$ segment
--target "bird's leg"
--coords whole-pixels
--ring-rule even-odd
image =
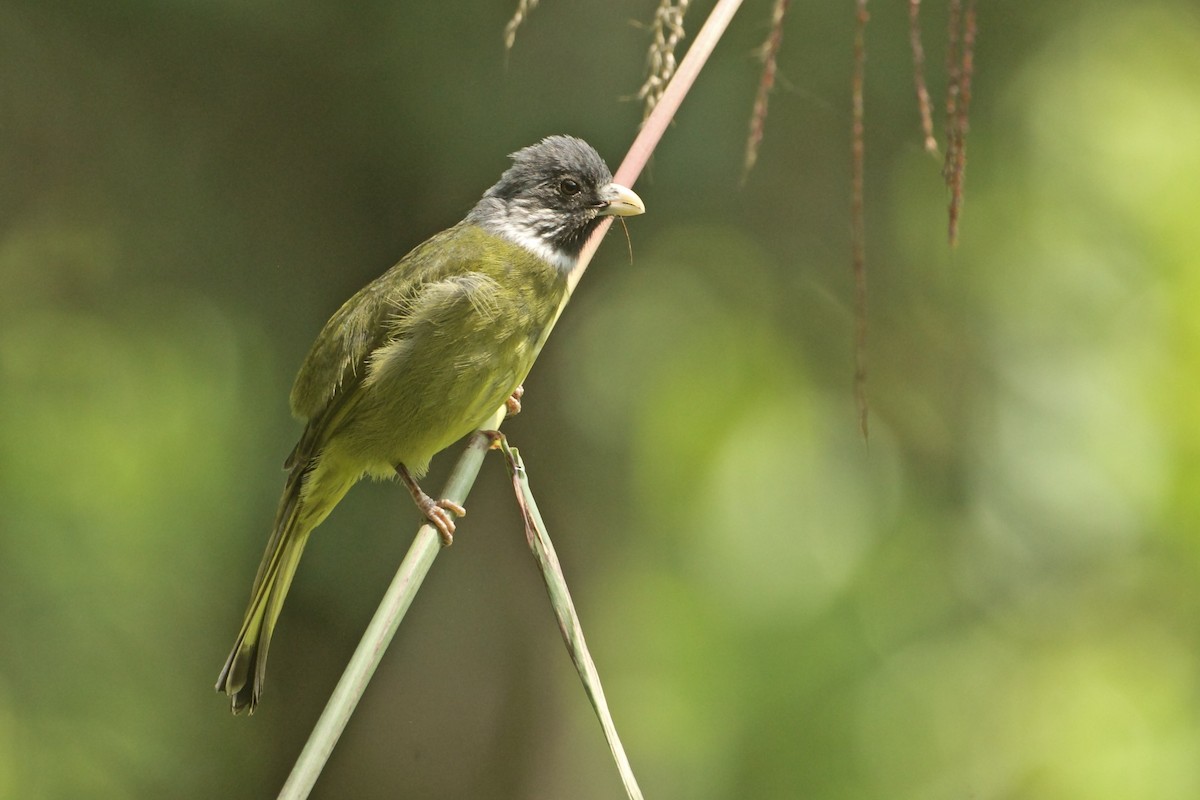
[[[409,491],[415,503],[422,513],[438,530],[443,546],[450,546],[453,541],[453,534],[455,530],[454,515],[461,517],[466,515],[466,510],[459,504],[447,499],[434,500],[421,489],[404,464],[395,464],[395,470]]]
[[[522,408],[521,402],[524,392],[523,385],[519,385],[505,402],[508,417],[514,416],[520,413]]]

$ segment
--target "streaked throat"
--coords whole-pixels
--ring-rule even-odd
[[[484,226],[497,235],[523,248],[551,264],[564,273],[569,272],[575,268],[578,260],[578,253],[566,250],[555,243],[555,235],[557,228],[553,227],[548,215],[522,213],[518,215],[510,214],[500,218],[494,218],[487,221]]]

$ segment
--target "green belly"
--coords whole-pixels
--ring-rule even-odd
[[[389,474],[396,463],[403,463],[417,476],[424,473],[432,456],[482,425],[506,400],[529,373],[562,295],[531,302],[521,293],[507,298],[491,279],[470,280],[459,277],[451,288],[429,301],[436,308],[424,317],[417,308],[398,336],[374,355],[354,408],[328,444],[341,460],[361,464],[364,471],[376,475]]]

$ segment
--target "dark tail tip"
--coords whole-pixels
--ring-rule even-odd
[[[230,654],[219,676],[215,687],[216,691],[224,693],[230,697],[232,714],[237,715],[244,711],[252,716],[258,704],[261,690],[261,681],[257,679],[257,669],[259,660],[257,656],[257,644],[247,647],[240,639]]]

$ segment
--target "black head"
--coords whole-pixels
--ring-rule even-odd
[[[596,151],[585,142],[573,137],[560,135],[549,137],[512,155],[514,163],[486,193],[468,216],[468,220],[480,225],[545,257],[566,269],[572,268],[584,243],[603,216],[629,216],[645,212],[641,200],[632,191],[613,182],[611,173]]]

